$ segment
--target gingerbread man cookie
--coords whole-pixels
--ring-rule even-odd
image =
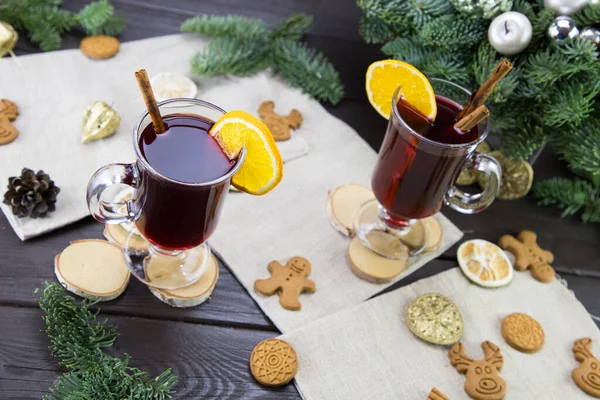
[[[549,283],[555,278],[555,271],[550,265],[554,258],[552,253],[539,247],[536,241],[537,237],[534,232],[525,230],[519,233],[516,239],[510,235],[505,235],[500,238],[499,243],[500,247],[513,253],[516,257],[516,261],[514,267],[519,271],[523,271],[530,267],[532,276],[537,280],[544,283]]]
[[[265,101],[260,104],[258,111],[259,115],[271,132],[275,141],[284,141],[290,139],[291,135],[291,129],[297,129],[301,124],[303,119],[302,116],[298,110],[293,109],[288,116],[281,116],[274,111],[274,101]]]
[[[499,400],[503,399],[507,391],[507,386],[505,382],[498,373],[501,369],[503,365],[503,357],[498,346],[488,340],[481,345],[485,355],[485,360],[474,360],[465,355],[463,343],[459,342],[453,345],[450,349],[448,353],[451,363],[456,369],[460,373],[466,374],[466,381],[464,387],[466,393],[472,398],[478,400]]]
[[[276,293],[279,293],[279,301],[282,307],[286,309],[295,311],[301,309],[301,304],[298,299],[299,294],[303,292],[313,293],[316,289],[315,283],[307,278],[310,274],[311,270],[311,265],[309,261],[302,257],[294,257],[288,261],[285,267],[276,261],[270,262],[268,266],[271,276],[269,279],[263,279],[256,280],[254,286],[256,291],[264,295],[270,296]]]
[[[18,130],[14,127],[6,116],[0,114],[0,145],[7,144],[15,140],[18,135]]]
[[[5,99],[0,99],[0,116],[4,116],[8,118],[9,121],[15,121],[19,113],[18,108],[15,103],[9,100]]]
[[[596,398],[600,398],[600,361],[592,354],[590,349],[592,341],[590,338],[583,338],[575,341],[573,350],[576,360],[581,363],[579,367],[572,371],[572,378],[579,388],[589,395]]]

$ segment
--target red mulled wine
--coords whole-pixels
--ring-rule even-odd
[[[136,222],[138,229],[149,241],[165,249],[188,249],[199,245],[208,239],[215,229],[222,204],[221,198],[229,187],[229,179],[208,186],[202,184],[217,180],[227,174],[235,165],[236,161],[230,161],[212,136],[207,133],[213,125],[214,121],[197,115],[183,114],[173,114],[162,117],[168,129],[158,135],[151,123],[140,134],[138,145],[144,158],[159,175],[150,173],[142,173],[143,185],[140,215]],[[143,164],[138,163],[140,170],[145,168]]]
[[[434,122],[430,122],[401,100],[396,105],[402,121],[392,114],[372,179],[372,187],[377,199],[391,217],[397,221],[397,225],[402,226],[405,219],[420,219],[433,215],[442,207],[444,196],[457,177],[466,159],[475,146],[464,148],[455,148],[447,146],[475,142],[480,135],[477,126],[464,133],[454,127],[457,115],[462,108],[459,104],[436,94],[437,114]],[[411,129],[415,131],[420,135],[411,134]]]

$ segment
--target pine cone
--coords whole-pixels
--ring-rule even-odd
[[[19,218],[26,217],[36,218],[46,215],[47,213],[55,211],[55,206],[57,195],[60,191],[60,188],[56,187],[48,175],[41,170],[36,173],[32,170],[24,167],[20,177],[9,177],[8,191],[4,195],[4,204],[12,206],[12,213]]]

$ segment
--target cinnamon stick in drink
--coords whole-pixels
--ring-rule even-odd
[[[477,125],[480,122],[489,117],[490,114],[489,111],[485,105],[481,105],[469,114],[468,114],[458,121],[454,126],[463,132],[467,132]]]
[[[141,69],[134,73],[141,92],[144,99],[145,103],[155,129],[156,133],[160,134],[166,131],[166,127],[163,121],[154,95],[147,73],[145,69]]]
[[[505,77],[512,68],[511,62],[505,58],[496,66],[488,79],[483,83],[481,87],[472,93],[469,100],[462,110],[457,116],[459,120],[468,114],[474,111],[475,109],[484,104],[498,82]]]

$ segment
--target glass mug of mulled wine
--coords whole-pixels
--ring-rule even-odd
[[[372,188],[376,198],[363,204],[356,214],[354,221],[355,232],[363,245],[382,256],[392,259],[407,259],[430,249],[428,224],[423,220],[437,213],[444,203],[461,213],[470,214],[480,212],[489,206],[497,194],[501,179],[501,167],[493,157],[475,151],[477,145],[485,139],[488,133],[488,119],[484,120],[465,133],[454,127],[456,117],[470,97],[471,92],[451,82],[432,78],[430,81],[436,94],[437,115],[433,124],[417,113],[402,100],[401,88],[397,89],[392,100],[392,111],[372,178]],[[484,175],[487,182],[483,191],[475,194],[466,193],[454,186],[455,181],[463,168],[473,169]]]
[[[92,176],[87,189],[87,200],[89,209],[93,217],[102,223],[130,225],[135,224],[123,246],[125,260],[132,274],[148,286],[164,289],[174,289],[190,285],[199,280],[207,268],[210,251],[207,241],[214,231],[232,178],[244,162],[245,150],[233,161],[229,160],[212,136],[207,132],[226,111],[210,103],[196,99],[168,99],[157,104],[167,129],[164,133],[157,134],[147,111],[141,116],[133,130],[133,144],[137,160],[129,164],[112,164],[102,167]],[[139,248],[140,235],[150,243],[146,248]],[[128,196],[123,198],[122,184],[130,187]]]

